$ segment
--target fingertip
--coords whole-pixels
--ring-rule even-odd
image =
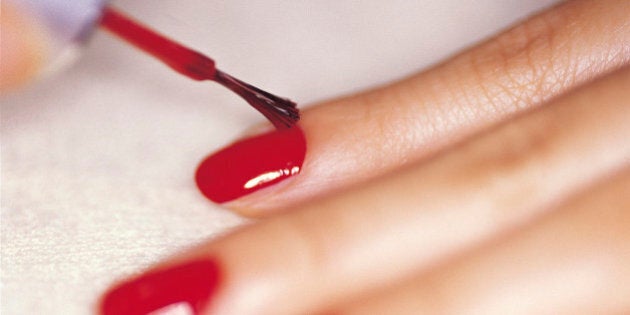
[[[109,289],[101,298],[98,303],[98,315],[128,315],[151,314],[157,313],[164,314],[177,310],[182,310],[187,314],[191,313],[198,314],[209,305],[221,281],[221,274],[220,267],[217,261],[211,258],[200,259],[150,270],[135,278],[117,284]]]
[[[275,130],[259,135],[240,140],[212,154],[200,163],[195,175],[195,180],[201,193],[213,202],[223,205],[230,205],[236,209],[245,209],[250,207],[237,206],[244,203],[238,199],[244,199],[260,191],[274,189],[263,193],[277,191],[278,184],[300,174],[306,153],[306,141],[303,131],[297,126],[286,130]],[[260,197],[254,199],[261,201]]]
[[[285,165],[300,166],[299,170],[295,172],[290,176],[283,176],[267,185],[261,185],[260,189],[253,189],[235,198],[218,202],[206,195],[210,199],[224,208],[241,216],[254,219],[259,219],[268,217],[291,210],[300,205],[327,194],[329,190],[342,185],[351,178],[336,176],[348,166],[344,163],[338,163],[343,156],[350,156],[349,152],[355,151],[360,144],[355,141],[356,146],[352,146],[346,142],[344,146],[338,146],[334,140],[333,145],[329,145],[331,137],[335,139],[343,137],[335,133],[340,130],[330,124],[330,116],[318,114],[317,108],[325,107],[334,110],[335,104],[329,102],[320,104],[304,111],[297,128],[292,128],[289,136],[284,138],[283,143],[276,143],[270,146],[286,159],[279,159],[284,162],[293,161]],[[245,140],[260,137],[267,137],[278,132],[270,124],[261,124],[244,131]],[[350,163],[358,166],[366,161],[354,160]],[[263,159],[264,155],[254,156],[249,153],[248,158]],[[355,175],[362,176],[370,172]],[[335,119],[341,119],[338,114]],[[238,140],[236,144],[244,140]]]

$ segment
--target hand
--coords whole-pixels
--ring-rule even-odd
[[[309,146],[302,173],[278,185],[269,187],[225,204],[240,213],[266,219],[156,265],[141,276],[119,283],[104,296],[100,307],[103,314],[145,314],[181,301],[199,314],[449,314],[618,314],[630,311],[630,140],[630,66],[630,2],[622,0],[566,2],[425,72],[377,90],[321,104],[306,111],[301,122]]]

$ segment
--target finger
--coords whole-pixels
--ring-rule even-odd
[[[245,215],[261,216],[315,196],[373,178],[429,155],[492,124],[549,100],[575,86],[628,63],[630,56],[630,2],[623,0],[571,1],[553,8],[429,70],[397,83],[369,92],[325,103],[305,111],[301,124],[305,133],[308,149],[301,174],[277,185],[240,198],[236,196],[227,206]],[[229,168],[221,167],[223,173],[241,173],[246,161]],[[260,164],[266,153],[246,154],[253,164]],[[213,178],[210,174],[211,180],[224,182],[226,176]],[[217,191],[209,191],[210,199]]]
[[[103,304],[110,314],[129,314],[116,307],[165,305],[175,300],[191,303],[187,296],[182,297],[176,281],[184,274],[194,279],[207,279],[190,275],[202,270],[215,275],[212,290],[207,282],[186,284],[185,288],[199,286],[207,290],[191,299],[208,314],[291,314],[310,313],[353,296],[397,281],[450,255],[528,220],[568,195],[628,163],[630,144],[625,137],[630,131],[630,109],[627,104],[630,69],[626,69],[570,95],[481,137],[465,143],[426,164],[419,164],[382,179],[263,222],[178,257],[144,276],[117,286],[106,297]],[[199,263],[211,264],[212,268],[200,268]],[[145,292],[154,292],[138,297],[140,288]]]
[[[47,50],[44,38],[44,30],[26,16],[24,12],[7,3],[3,2],[0,5],[2,16],[0,20],[0,93],[15,88],[31,80],[40,71]]]
[[[422,314],[513,314],[624,314],[630,311],[630,232],[630,168],[622,174],[592,191],[587,192],[565,204],[550,216],[528,228],[497,243],[488,246],[393,289],[363,300],[334,313],[338,315],[383,314],[411,315]]]

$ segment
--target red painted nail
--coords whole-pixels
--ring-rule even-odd
[[[222,203],[235,199],[281,181],[300,172],[306,152],[306,143],[303,131],[296,126],[289,129],[277,130],[261,135],[239,141],[205,159],[198,168],[196,175],[196,181],[199,188],[206,197],[215,202]]]
[[[187,309],[188,313],[199,314],[203,308],[207,306],[213,293],[217,287],[219,280],[219,272],[217,264],[212,260],[203,260],[163,270],[148,273],[138,278],[122,284],[109,291],[104,297],[100,306],[101,315],[145,315],[160,310],[164,310],[173,307],[179,307]]]

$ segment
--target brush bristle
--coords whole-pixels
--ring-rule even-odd
[[[237,79],[217,69],[214,80],[228,88],[240,96],[261,113],[278,129],[283,129],[290,128],[297,123],[300,118],[299,110],[297,108],[297,104],[291,100],[274,95]]]

